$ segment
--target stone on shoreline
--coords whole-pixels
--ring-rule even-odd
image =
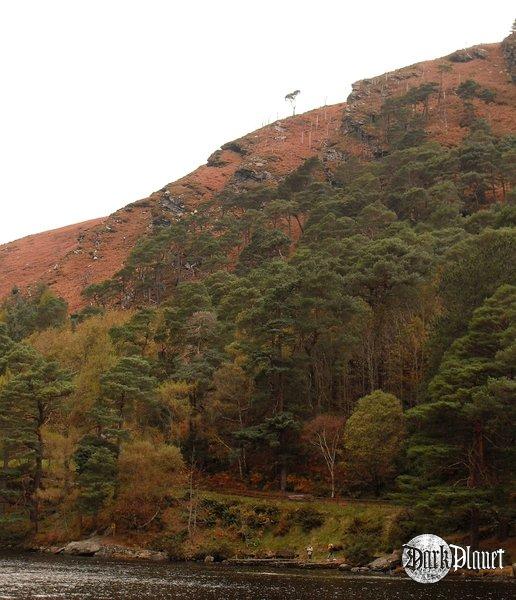
[[[62,553],[69,555],[84,556],[93,556],[101,550],[101,546],[98,539],[86,539],[88,540],[77,541],[73,541],[69,543],[62,549]]]
[[[401,563],[401,553],[399,550],[395,550],[390,554],[381,556],[377,558],[371,562],[367,565],[371,570],[381,571],[385,571],[393,569]]]
[[[84,556],[93,556],[107,558],[123,559],[157,561],[164,561],[168,560],[168,555],[164,552],[155,551],[142,548],[132,548],[120,545],[103,543],[102,538],[96,537],[84,540],[70,542],[62,548],[55,548],[47,549],[46,552],[62,553],[67,555]]]

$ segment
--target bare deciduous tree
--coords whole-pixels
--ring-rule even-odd
[[[318,449],[323,458],[329,473],[331,489],[331,498],[335,498],[335,470],[339,451],[343,441],[343,432],[345,421],[343,418],[330,414],[321,414],[312,419],[305,427],[304,436],[306,440]]]

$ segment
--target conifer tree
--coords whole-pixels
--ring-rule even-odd
[[[464,336],[456,340],[444,356],[439,369],[429,386],[429,400],[410,410],[407,415],[414,425],[413,434],[408,453],[414,474],[399,479],[407,498],[416,503],[420,511],[441,519],[444,523],[469,526],[472,545],[477,546],[479,537],[479,526],[495,513],[507,507],[511,468],[514,463],[514,432],[513,427],[515,415],[514,396],[514,372],[516,313],[516,286],[503,285],[474,312]]]
[[[42,487],[44,474],[43,463],[45,448],[43,430],[58,409],[60,401],[73,390],[69,374],[60,369],[57,363],[46,360],[33,349],[23,344],[15,344],[5,358],[5,364],[8,371],[8,378],[0,393],[0,419],[4,440],[4,450],[7,454],[7,462],[9,469],[10,487],[17,489],[22,503],[28,509],[32,527],[37,532],[40,516],[40,506],[39,493]]]

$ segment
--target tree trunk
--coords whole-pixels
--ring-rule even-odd
[[[287,469],[286,462],[284,458],[281,459],[280,476],[280,488],[281,492],[285,492],[286,491],[287,481]]]

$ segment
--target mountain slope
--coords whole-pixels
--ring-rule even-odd
[[[413,88],[434,82],[440,88],[436,99],[430,99],[426,129],[430,137],[446,145],[455,145],[464,137],[466,130],[461,124],[464,110],[463,100],[456,95],[457,86],[471,79],[495,94],[493,102],[487,103],[475,97],[470,101],[477,115],[487,120],[496,134],[516,131],[516,122],[514,114],[515,95],[510,73],[513,68],[514,52],[510,51],[513,36],[501,44],[484,45],[456,52],[445,58],[420,63],[355,83],[347,103],[316,109],[305,114],[278,121],[223,146],[209,157],[208,162],[190,174],[152,194],[148,198],[132,203],[107,217],[31,236],[0,246],[0,297],[6,295],[14,285],[25,287],[43,280],[69,302],[72,311],[85,304],[80,291],[87,285],[109,278],[119,269],[138,238],[195,207],[200,201],[208,199],[225,189],[241,190],[261,182],[278,181],[297,167],[308,157],[319,155],[330,178],[333,164],[339,163],[352,155],[366,158],[382,155],[386,146],[379,123],[386,116],[381,112],[386,100],[401,97]]]

